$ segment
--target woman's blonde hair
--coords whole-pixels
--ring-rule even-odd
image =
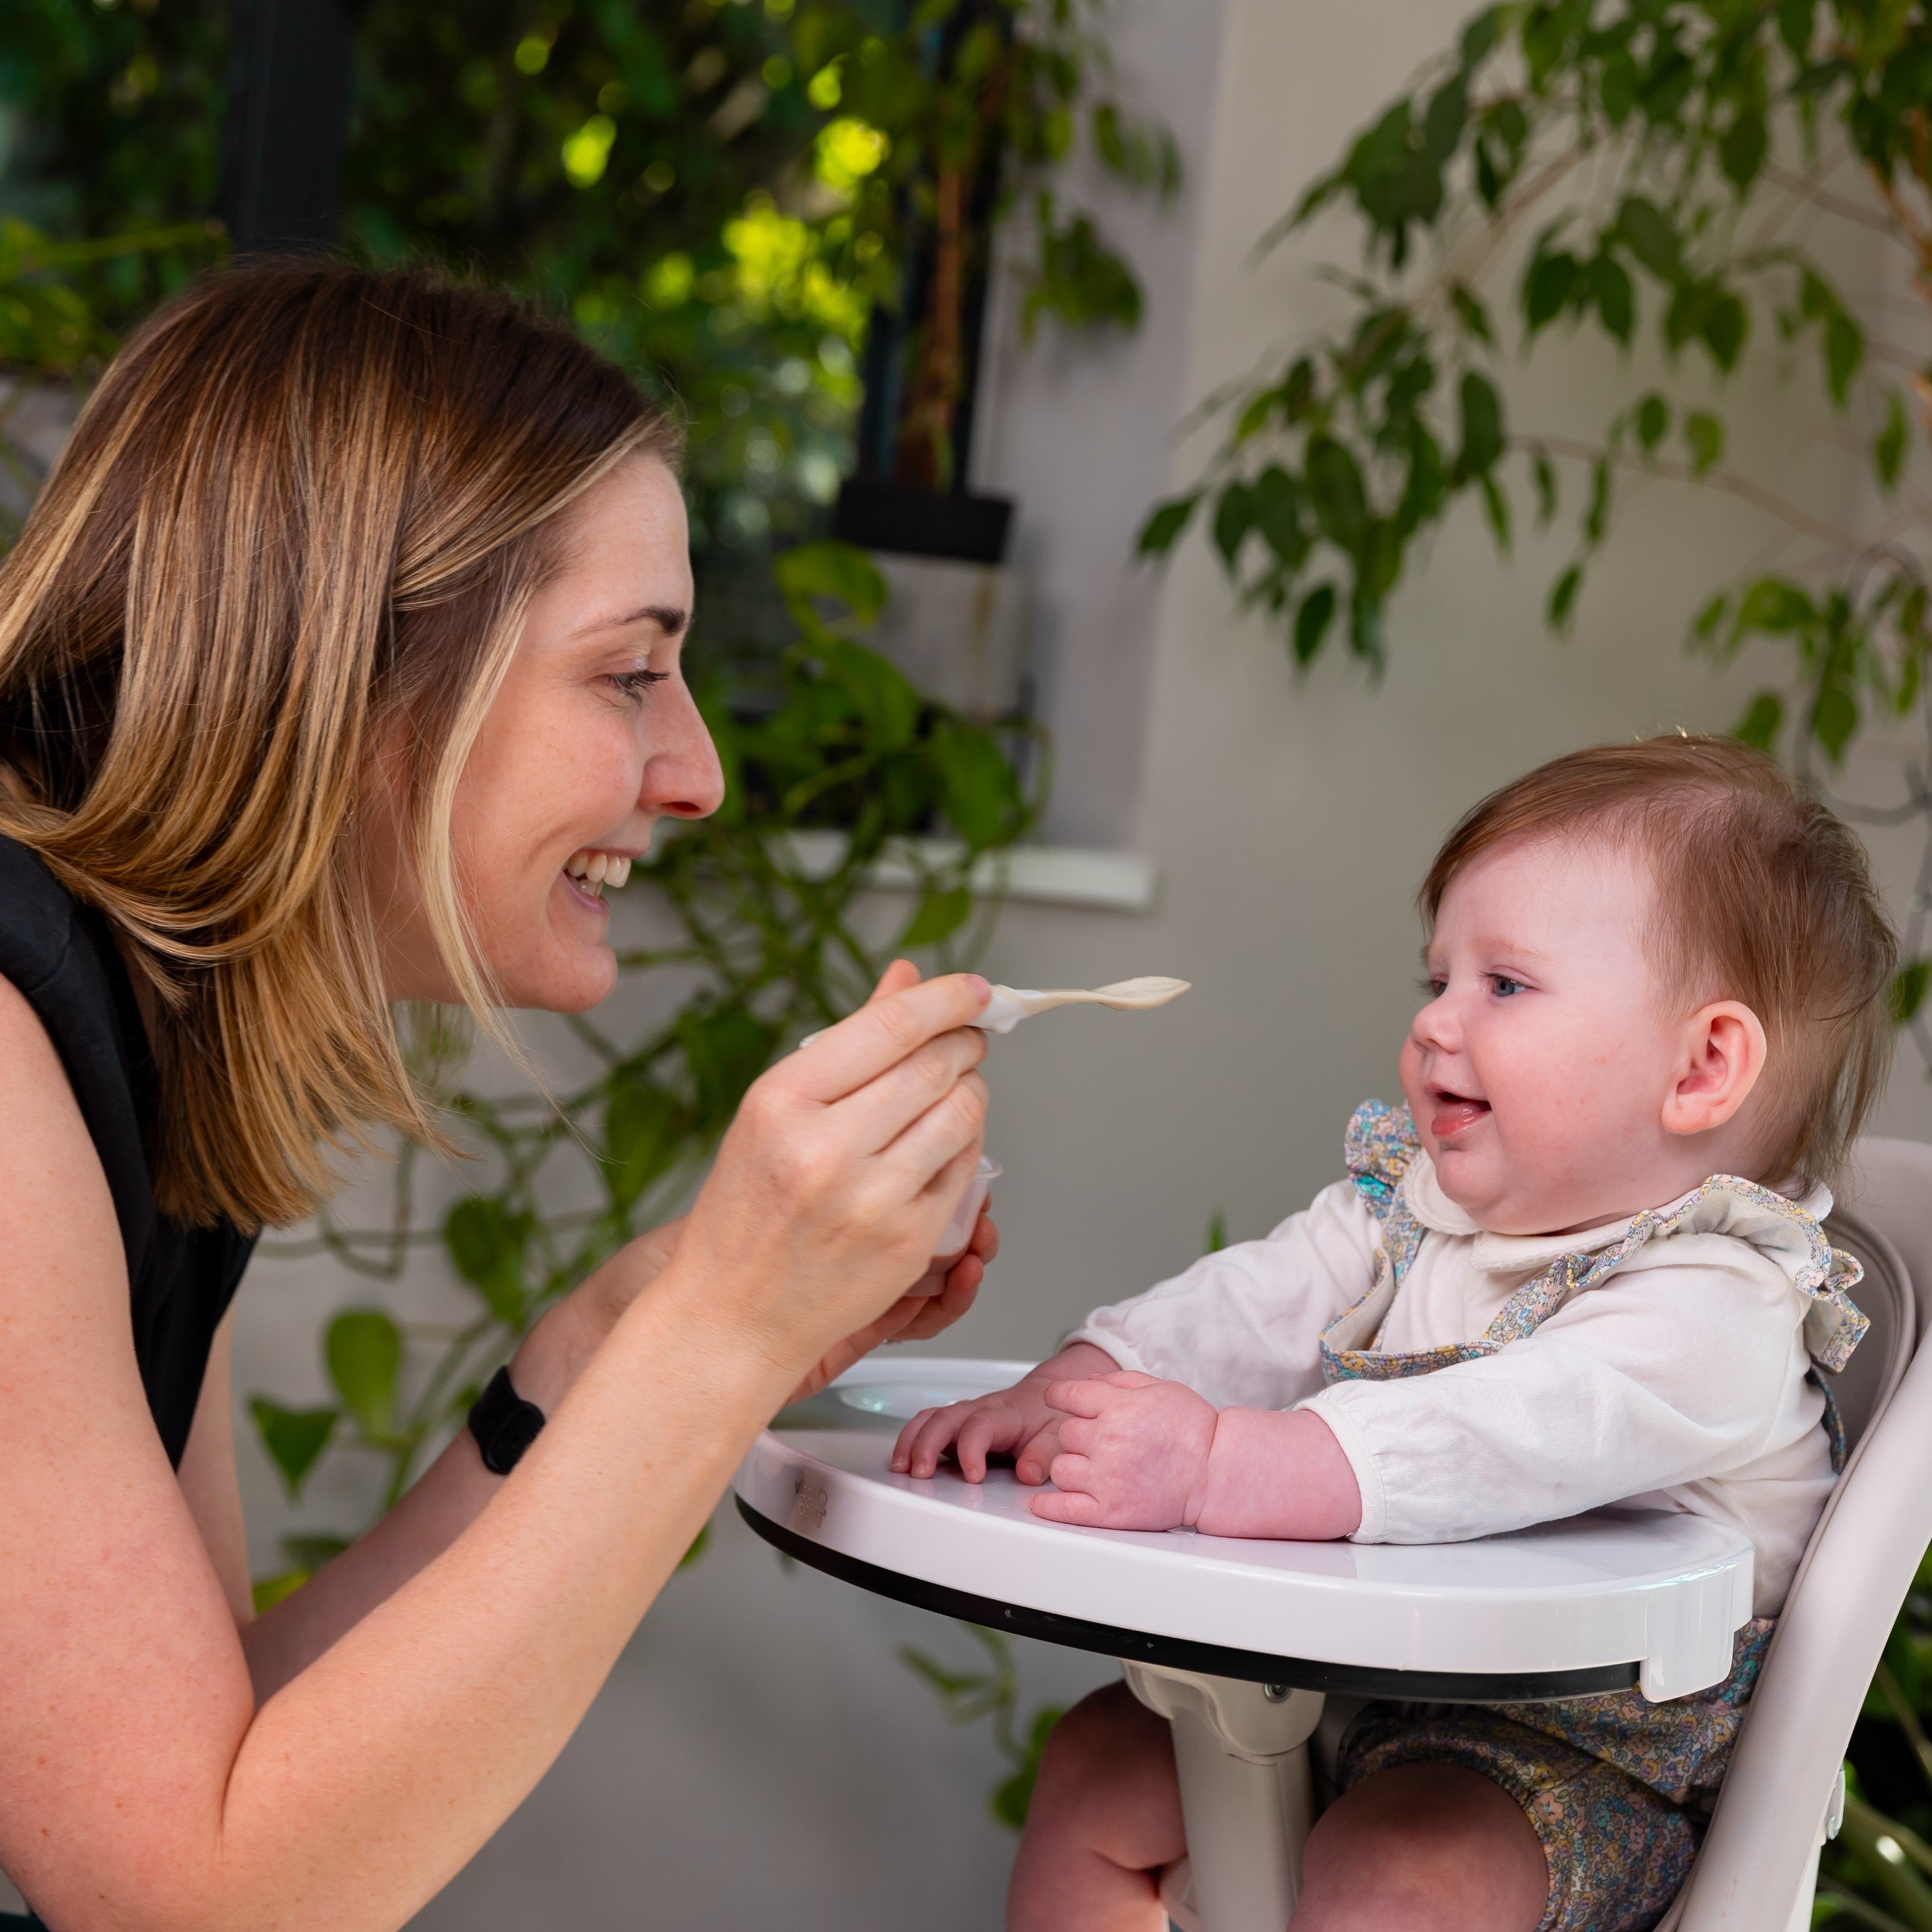
[[[334,1184],[329,1150],[381,1126],[434,1142],[435,1124],[412,1080],[381,975],[377,928],[356,832],[382,747],[401,747],[400,782],[428,915],[454,982],[472,1010],[488,1006],[489,978],[469,938],[453,866],[449,823],[456,783],[549,562],[548,520],[630,453],[677,459],[676,429],[626,377],[562,326],[502,293],[458,285],[420,268],[381,272],[301,259],[236,266],[194,285],[129,341],[97,388],[0,575],[0,832],[37,850],[65,887],[107,916],[133,965],[154,986],[160,1109],[149,1158],[161,1210],[189,1224],[284,1225],[309,1212]]]
[[[1418,898],[1431,928],[1450,881],[1481,853],[1510,840],[1549,837],[1604,838],[1634,848],[1648,862],[1658,893],[1652,944],[1664,979],[1688,1009],[1716,999],[1739,1000],[1760,1018],[1769,1045],[1756,1178],[1777,1186],[1790,1180],[1834,1180],[1881,1090],[1893,1055],[1886,994],[1898,964],[1898,943],[1858,836],[1768,756],[1731,738],[1669,735],[1636,742],[1593,747],[1553,760],[1482,800],[1452,830],[1432,862]]]

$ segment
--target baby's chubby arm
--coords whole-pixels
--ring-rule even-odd
[[[1058,1451],[1048,1466],[1055,1492],[1033,1498],[1030,1509],[1046,1520],[1085,1526],[1156,1531],[1186,1526],[1220,1536],[1316,1540],[1347,1537],[1360,1524],[1363,1503],[1354,1474],[1334,1433],[1312,1412],[1214,1407],[1185,1385],[1130,1371],[1054,1382],[1043,1391],[1047,1405],[1066,1415],[1058,1428]]]
[[[890,1461],[892,1471],[923,1479],[932,1477],[944,1452],[951,1450],[966,1480],[982,1482],[990,1454],[1008,1453],[1016,1456],[1016,1475],[1023,1484],[1035,1486],[1046,1482],[1049,1466],[1058,1450],[1057,1429],[1063,1418],[1046,1400],[1049,1386],[1082,1378],[1106,1375],[1118,1366],[1105,1351],[1091,1342],[1076,1342],[1033,1370],[1012,1387],[974,1400],[919,1412],[902,1429]]]

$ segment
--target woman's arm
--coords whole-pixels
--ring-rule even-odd
[[[179,1486],[238,1626],[247,1626],[254,1616],[244,1522],[235,1456],[231,1372],[233,1310],[232,1307],[218,1327],[178,1474]]]
[[[976,1150],[983,1114],[980,1035],[952,1031],[978,1010],[984,989],[958,979],[932,982],[868,1010],[758,1083],[734,1127],[671,1265],[625,1312],[527,1455],[460,1535],[259,1707],[223,1583],[148,1420],[132,1348],[112,1202],[56,1058],[24,1000],[0,986],[0,1457],[9,1498],[0,1518],[0,1863],[62,1932],[256,1932],[272,1924],[358,1932],[398,1926],[449,1878],[536,1781],[575,1725],[652,1597],[695,1535],[755,1430],[836,1339],[873,1321],[922,1264]]]

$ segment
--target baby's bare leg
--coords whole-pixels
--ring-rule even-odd
[[[1168,1725],[1117,1684],[1082,1700],[1055,1727],[1046,1748],[1008,1892],[1007,1932],[1165,1932],[1166,1918],[1158,1901],[1158,1872],[1184,1851],[1184,1834]]]
[[[1344,1794],[1319,1818],[1306,1850],[1304,1893],[1293,1917],[1294,1932],[1534,1932],[1546,1912],[1550,1878],[1543,1846],[1521,1808],[1502,1787],[1476,1772],[1454,1766],[1422,1763],[1378,1772]]]

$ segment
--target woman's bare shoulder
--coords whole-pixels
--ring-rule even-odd
[[[106,1176],[58,1053],[32,1006],[13,982],[0,976],[0,1307],[9,1298],[10,1281],[28,1266],[64,1252],[67,1260],[61,1271],[106,1267],[115,1276],[125,1276],[118,1225]]]

